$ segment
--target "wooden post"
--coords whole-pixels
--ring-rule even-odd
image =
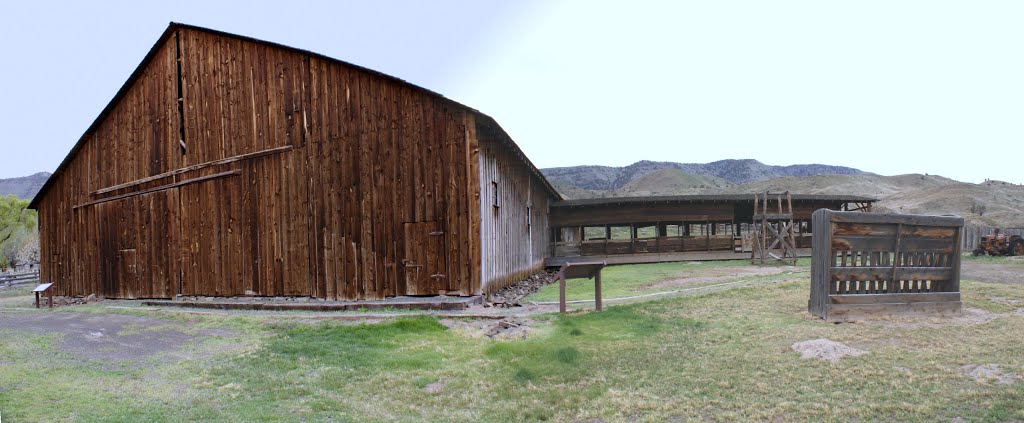
[[[602,311],[602,293],[601,270],[598,270],[595,276],[595,306],[597,311]]]
[[[565,276],[563,272],[559,272],[559,313],[566,313],[566,280]]]

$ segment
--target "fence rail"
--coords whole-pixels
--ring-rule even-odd
[[[37,269],[32,271],[22,272],[0,273],[0,286],[6,287],[23,284],[37,282],[39,281],[39,272]]]

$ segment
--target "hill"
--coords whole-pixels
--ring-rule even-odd
[[[1000,181],[990,181],[980,184],[964,183],[940,176],[915,174],[888,176],[863,174],[859,175],[820,175],[803,178],[781,178],[736,186],[729,190],[730,193],[745,193],[786,190],[803,194],[848,194],[874,197],[880,200],[875,206],[878,211],[919,214],[953,214],[963,216],[968,223],[1002,227],[1024,227],[1024,187]]]
[[[667,189],[692,190],[711,190],[726,189],[734,185],[790,176],[810,176],[822,174],[865,174],[859,170],[847,167],[812,164],[782,166],[766,165],[756,160],[723,160],[704,164],[646,161],[640,161],[624,167],[594,166],[581,166],[550,168],[541,170],[553,185],[569,197],[576,198],[609,196],[624,190],[634,193],[651,192],[661,192]]]
[[[6,179],[0,179],[0,195],[14,195],[21,199],[30,200],[35,196],[51,174],[48,172],[40,172],[35,174],[23,177],[10,178]]]
[[[910,174],[890,176],[876,175],[849,168],[821,165],[770,166],[751,160],[726,160],[702,165],[644,161],[622,168],[599,166],[584,166],[548,169],[543,170],[557,189],[569,198],[585,198],[662,195],[709,194],[723,193],[740,194],[769,191],[787,191],[803,194],[829,194],[865,196],[879,199],[875,206],[878,211],[921,214],[954,214],[963,216],[968,223],[1002,227],[1024,227],[1024,186],[991,180],[981,184],[966,183],[935,175]],[[699,169],[703,174],[689,173],[684,169]],[[779,178],[767,176],[785,174]]]

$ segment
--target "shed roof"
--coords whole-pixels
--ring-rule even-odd
[[[155,57],[159,47],[171,37],[176,29],[183,28],[201,31],[213,34],[291,51],[350,67],[401,83],[440,99],[476,115],[484,120],[485,124],[499,129],[500,135],[499,140],[524,162],[529,169],[542,183],[552,196],[559,200],[563,198],[519,147],[493,118],[477,110],[445,97],[438,93],[387,74],[317,53],[268,41],[197,26],[175,22],[170,22],[167,28],[111,100],[90,125],[30,202],[29,208],[36,209],[39,202],[62,171],[84,144],[88,135],[96,129],[138,78],[142,75],[145,68]]]
[[[634,197],[616,197],[576,199],[557,201],[553,203],[551,207],[572,207],[595,206],[628,205],[669,204],[708,202],[731,202],[735,203],[746,202],[754,202],[754,194],[708,194],[702,195],[656,196]],[[860,196],[842,195],[792,194],[793,202],[808,201],[836,202],[869,203],[879,201],[874,198]]]

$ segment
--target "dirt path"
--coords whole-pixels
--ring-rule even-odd
[[[1000,262],[983,261],[979,261],[964,259],[961,264],[961,279],[983,282],[1024,285],[1024,261],[1020,258],[1007,258],[999,258]]]
[[[58,334],[62,336],[56,347],[60,350],[78,359],[132,366],[140,366],[151,359],[160,358],[183,359],[206,354],[205,350],[196,346],[199,342],[214,337],[235,338],[236,334],[225,330],[195,329],[182,322],[148,317],[119,314],[97,314],[62,312],[0,312],[0,331],[29,332],[35,334]]]

